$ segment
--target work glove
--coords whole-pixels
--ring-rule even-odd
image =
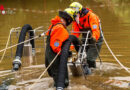
[[[71,52],[73,50],[74,50],[75,47],[72,45],[70,47]]]

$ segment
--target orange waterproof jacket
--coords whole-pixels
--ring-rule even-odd
[[[64,25],[63,25],[59,16],[57,16],[51,20],[51,24],[53,25],[50,25],[49,29],[51,29],[50,38],[50,45],[52,49],[55,53],[58,53],[61,49],[61,45],[62,47],[63,42],[69,38],[69,34],[66,29]],[[49,35],[49,32],[46,34]]]
[[[81,23],[77,24],[76,21],[73,21],[72,24],[72,31],[77,32],[82,31],[83,29],[86,30],[84,29],[88,30],[91,29],[92,33],[92,37],[96,39],[96,41],[99,39],[100,35],[99,24],[99,20],[98,16],[93,13],[92,10],[90,10],[87,8],[89,11],[85,16],[79,18],[79,22]],[[71,34],[76,36],[79,37],[80,34],[78,33],[73,33]]]

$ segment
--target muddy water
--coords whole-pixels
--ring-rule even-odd
[[[100,17],[105,38],[106,38],[107,42],[112,50],[120,61],[126,66],[130,68],[130,20],[129,13],[130,15],[130,9],[129,11],[130,5],[130,1],[128,0],[80,0],[81,4],[85,7],[89,7],[90,8]],[[0,14],[0,50],[4,48],[5,47],[9,32],[11,28],[16,27],[21,27],[25,24],[30,24],[34,28],[38,27],[39,26],[43,26],[43,29],[46,30],[50,24],[50,20],[56,15],[58,15],[58,10],[60,9],[62,10],[66,8],[73,0],[2,0],[1,2],[0,0],[0,5],[2,4],[4,7],[7,13],[4,15]],[[7,50],[7,52],[3,61],[0,65],[0,70],[11,69],[12,67],[12,62],[13,58],[10,57],[10,50]],[[105,44],[103,44],[102,50],[100,55],[103,61],[113,62],[116,63],[115,59],[112,56],[108,50]],[[37,49],[37,53],[35,59],[37,60],[38,64],[43,64],[44,62],[44,58],[43,53],[44,55],[44,49],[38,48]],[[16,45],[17,41],[16,34],[13,34],[13,38],[12,43]],[[15,53],[16,48],[13,48],[13,55],[14,57]],[[2,56],[2,53],[0,53],[0,56]],[[40,44],[38,45],[42,45],[44,44]]]

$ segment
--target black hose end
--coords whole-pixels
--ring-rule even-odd
[[[13,66],[13,70],[16,71],[20,68],[19,64],[14,64]]]
[[[17,61],[14,61],[13,64],[13,70],[11,71],[18,71],[21,66],[21,63]]]

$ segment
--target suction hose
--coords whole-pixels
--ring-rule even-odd
[[[58,75],[57,88],[62,87],[63,88],[67,87],[69,83],[68,78],[68,76],[67,73],[68,75],[67,64],[69,54],[69,51],[71,43],[73,43],[73,45],[74,45],[77,52],[78,52],[79,48],[81,44],[77,37],[73,35],[69,35],[69,39],[64,42],[62,47],[60,59],[59,71]]]
[[[21,59],[23,52],[24,43],[19,45],[18,44],[16,52],[15,59],[13,62],[13,70],[15,70],[15,71],[19,69],[21,65]],[[29,24],[25,24],[22,28],[22,30],[21,30],[19,38],[18,43],[20,43],[25,41],[26,34],[28,31],[29,35],[29,39],[33,38],[34,36],[34,31],[31,30],[33,30],[31,26]],[[32,53],[35,53],[35,48],[34,39],[30,40],[30,42],[32,46]]]

